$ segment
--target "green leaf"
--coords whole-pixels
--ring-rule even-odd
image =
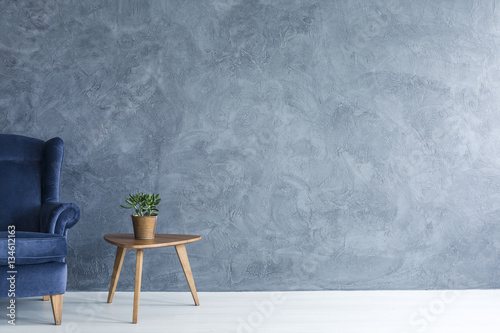
[[[158,208],[156,207],[161,201],[160,194],[146,194],[143,192],[138,193],[130,194],[125,198],[125,202],[130,206],[120,205],[123,208],[128,209],[133,208],[138,216],[154,216],[158,215]]]

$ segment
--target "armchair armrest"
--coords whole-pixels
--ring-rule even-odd
[[[50,202],[45,202],[41,207],[39,216],[41,232],[56,234],[66,236],[67,230],[74,226],[78,221],[80,217],[80,210],[78,206],[72,203]]]

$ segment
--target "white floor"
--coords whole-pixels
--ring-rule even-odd
[[[66,333],[135,332],[229,332],[233,333],[296,332],[304,333],[317,332],[370,332],[391,333],[436,332],[479,332],[484,333],[500,331],[500,290],[468,290],[462,291],[349,291],[295,292],[259,292],[199,293],[200,307],[194,306],[190,293],[156,292],[142,292],[138,324],[131,324],[133,296],[132,292],[116,292],[112,305],[106,303],[107,292],[67,292],[64,297],[63,322],[61,326],[54,326],[50,302],[44,302],[39,298],[16,299],[16,326],[9,325],[7,314],[8,300],[0,300],[0,311],[5,313],[0,316],[0,332],[62,332]]]

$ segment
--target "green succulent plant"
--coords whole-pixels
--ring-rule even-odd
[[[136,215],[141,216],[157,216],[159,211],[156,206],[162,201],[158,194],[147,194],[140,192],[142,193],[130,194],[125,199],[126,203],[131,206],[119,205],[123,208],[128,209],[134,208]]]

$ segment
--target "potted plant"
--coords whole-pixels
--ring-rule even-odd
[[[135,239],[153,239],[155,234],[155,230],[158,213],[159,211],[157,207],[161,200],[158,194],[147,194],[140,192],[142,193],[130,194],[125,200],[129,206],[120,205],[122,208],[129,209],[133,208],[136,213],[131,215],[133,224]]]

